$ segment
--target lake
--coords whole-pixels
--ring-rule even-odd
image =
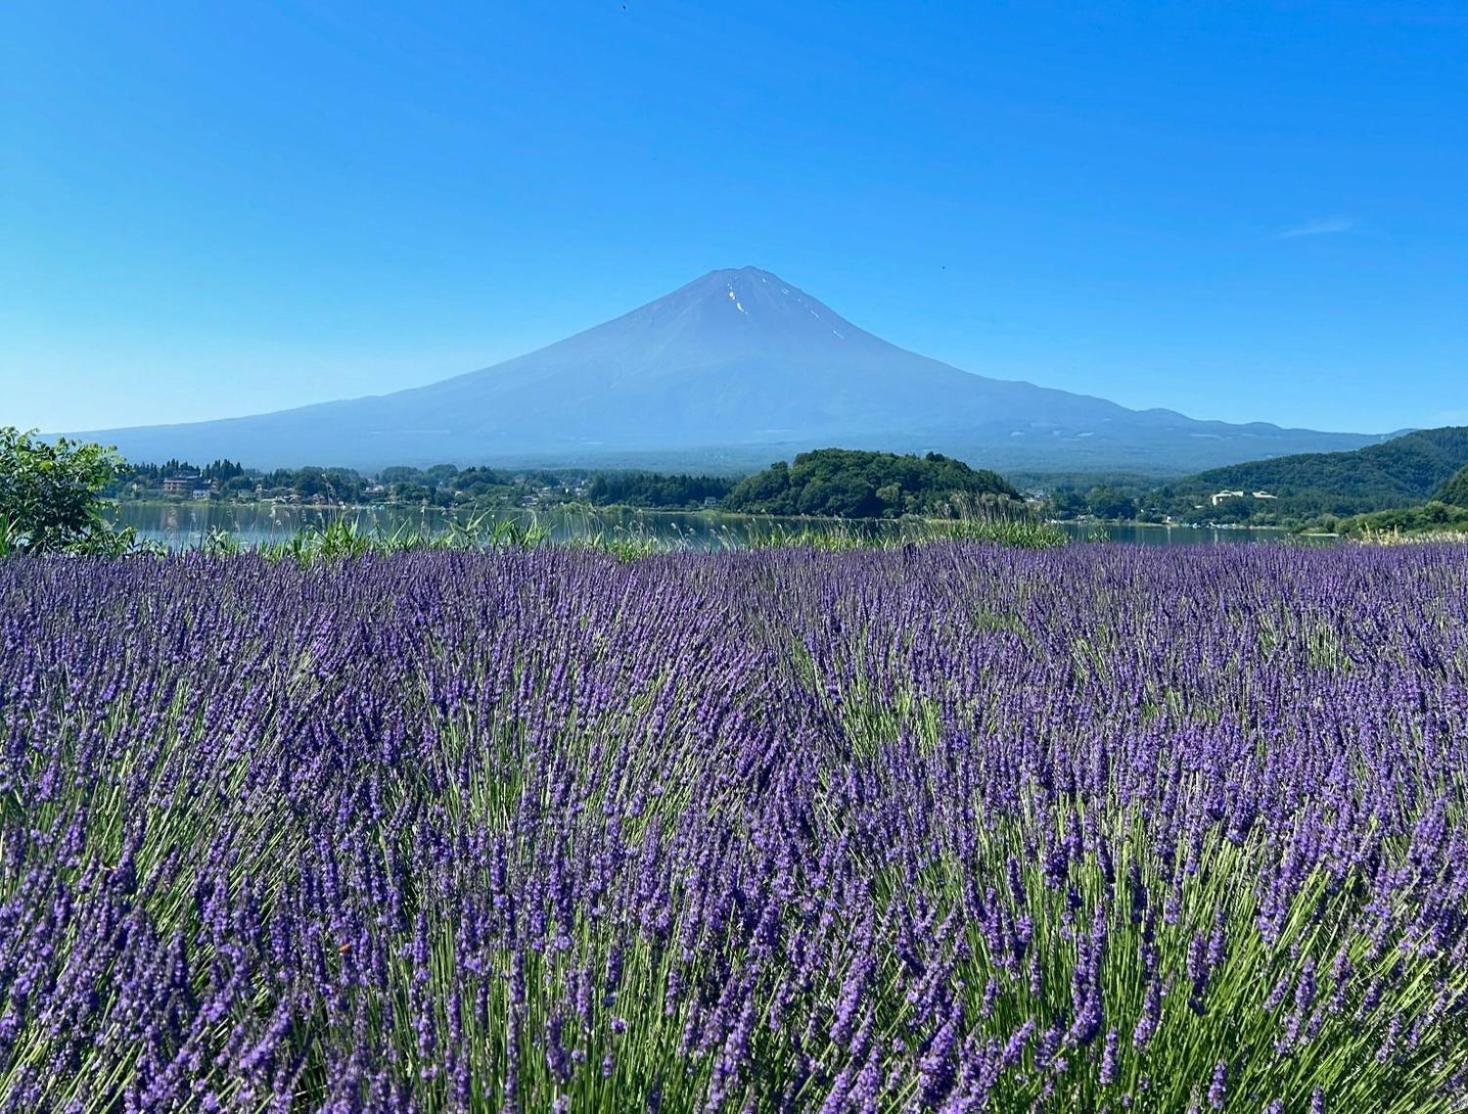
[[[134,528],[141,537],[177,549],[197,544],[212,531],[224,531],[251,545],[285,539],[300,530],[343,519],[353,520],[362,528],[390,534],[397,531],[441,532],[453,518],[465,523],[474,515],[431,508],[381,507],[333,508],[259,504],[127,502],[118,506],[113,521]],[[670,544],[702,549],[734,548],[777,531],[795,532],[829,525],[885,537],[898,534],[904,525],[896,521],[823,519],[733,515],[714,511],[653,511],[555,508],[537,511],[510,509],[485,513],[484,523],[512,519],[523,524],[538,523],[557,541],[609,536],[650,537]],[[1276,542],[1294,538],[1285,530],[1089,523],[1069,523],[1060,527],[1079,540],[1102,539],[1152,546]]]

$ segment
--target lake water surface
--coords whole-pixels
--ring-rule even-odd
[[[136,530],[141,537],[178,549],[196,545],[212,531],[223,531],[250,545],[283,540],[300,530],[344,519],[354,521],[362,528],[391,534],[398,531],[442,532],[452,519],[464,523],[476,516],[436,509],[395,507],[330,508],[251,504],[130,502],[119,505],[113,519]],[[904,528],[900,522],[732,515],[713,511],[651,511],[555,508],[538,511],[510,509],[484,514],[483,525],[510,518],[522,524],[538,523],[557,541],[604,537],[649,537],[671,544],[702,549],[734,548],[779,531],[792,532],[829,526],[881,536],[897,536]],[[1063,530],[1080,540],[1104,539],[1126,543],[1161,546],[1236,543],[1280,542],[1292,536],[1282,530],[1082,523],[1061,525]]]

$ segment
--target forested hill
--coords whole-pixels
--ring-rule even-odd
[[[1337,523],[1336,529],[1347,536],[1413,534],[1468,533],[1468,466],[1464,466],[1435,490],[1430,501],[1408,506],[1397,507],[1349,517]]]
[[[954,513],[961,503],[1019,499],[1018,491],[993,471],[973,469],[963,462],[934,453],[921,456],[868,451],[826,449],[798,454],[790,465],[782,461],[740,482],[723,502],[728,510],[776,514],[800,514],[851,517],[895,517],[903,514],[944,515]]]
[[[1298,514],[1353,514],[1418,502],[1433,496],[1440,486],[1468,463],[1468,427],[1457,426],[1418,431],[1353,451],[1294,455],[1212,469],[1169,486],[1179,496],[1206,497],[1221,491],[1265,492],[1277,497],[1276,511]]]
[[[1468,465],[1456,472],[1435,494],[1434,498],[1438,501],[1454,506],[1468,508]]]

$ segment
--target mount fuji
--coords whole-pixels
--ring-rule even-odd
[[[859,328],[807,293],[767,271],[747,267],[712,272],[655,301],[547,347],[485,369],[417,388],[253,416],[187,424],[94,431],[80,436],[113,444],[133,460],[232,458],[254,466],[512,463],[736,469],[821,446],[941,451],[987,467],[1033,470],[1127,469],[1156,472],[1188,471],[1276,455],[1356,448],[1380,437],[1195,420],[1169,410],[1131,410],[1104,399],[970,373],[895,346]]]

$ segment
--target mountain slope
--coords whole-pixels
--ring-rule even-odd
[[[1309,513],[1355,514],[1414,503],[1428,498],[1468,463],[1468,427],[1446,427],[1409,433],[1382,443],[1347,452],[1304,454],[1250,462],[1206,471],[1172,485],[1177,492],[1204,496],[1220,490],[1266,491],[1278,497],[1278,511],[1300,510]]]
[[[646,306],[530,354],[425,387],[244,418],[93,433],[135,459],[233,457],[257,466],[314,463],[369,467],[392,463],[507,461],[644,463],[653,466],[715,454],[725,460],[764,464],[774,455],[829,444],[894,450],[935,449],[1006,467],[1106,466],[1180,470],[1279,453],[1354,447],[1374,440],[1366,436],[1196,421],[1167,410],[1133,411],[1098,398],[971,374],[895,346],[857,327],[812,297],[768,272],[747,268],[712,272]]]
[[[1433,498],[1437,500],[1457,507],[1468,508],[1468,465],[1465,465],[1448,480],[1434,493]]]

